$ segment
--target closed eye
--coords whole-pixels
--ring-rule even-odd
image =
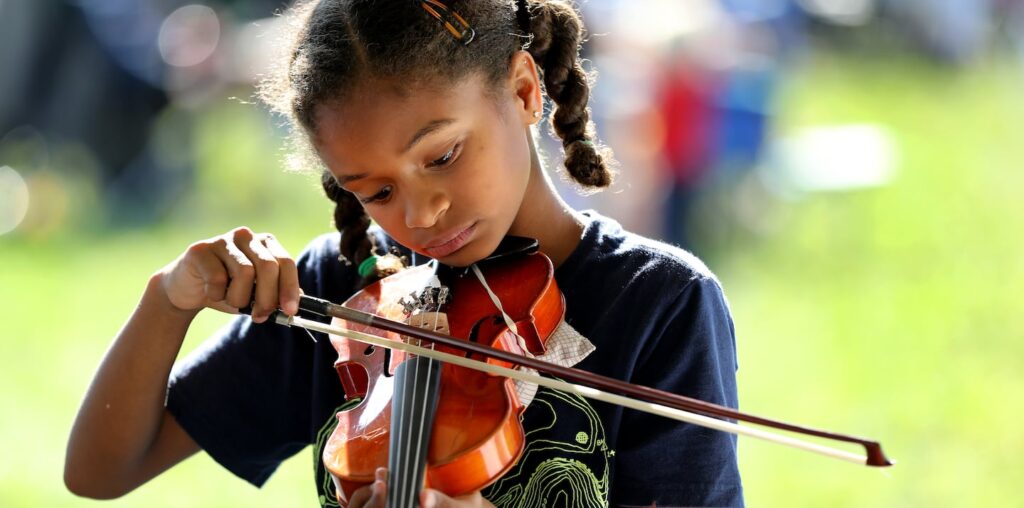
[[[445,154],[440,158],[433,161],[429,163],[427,167],[432,168],[438,168],[446,166],[452,163],[456,157],[457,153],[461,147],[461,144],[456,144]]]
[[[360,201],[364,204],[368,204],[385,201],[390,195],[392,191],[392,187],[389,185],[384,187],[374,195],[367,198],[361,198]]]

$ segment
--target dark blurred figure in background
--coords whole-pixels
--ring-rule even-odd
[[[145,225],[161,217],[192,182],[189,115],[174,107],[199,102],[220,84],[247,75],[236,68],[224,72],[222,52],[231,50],[221,32],[237,19],[269,17],[282,2],[269,0],[207,2],[214,7],[177,0],[4,0],[0,2],[0,152],[0,164],[41,166],[58,174],[82,168],[51,167],[46,152],[59,145],[84,146],[90,165],[98,174],[94,175],[110,225]],[[34,162],[10,159],[24,158],[25,143]],[[166,138],[156,141],[158,129]]]
[[[905,21],[904,28],[923,52],[940,62],[956,65],[962,65],[973,61],[988,48],[989,35],[992,19],[992,0],[889,0],[891,10],[897,18]]]
[[[0,76],[0,137],[8,146],[29,141],[29,137],[41,137],[43,146],[58,143],[81,143],[89,148],[102,173],[102,185],[112,190],[106,195],[115,209],[130,206],[132,199],[153,199],[152,193],[174,196],[168,185],[180,185],[180,179],[164,179],[159,176],[166,173],[146,151],[152,120],[170,102],[162,87],[163,69],[156,61],[145,59],[145,47],[132,45],[142,39],[135,34],[148,29],[140,16],[118,20],[115,32],[106,34],[109,43],[120,43],[118,47],[106,46],[91,27],[90,12],[83,6],[60,1],[15,0],[0,3],[0,29],[4,42],[0,47],[0,65],[5,70]],[[151,179],[151,185],[136,185],[133,180]],[[111,11],[117,12],[119,3],[125,8],[125,2],[113,2]],[[139,5],[130,10],[141,13],[143,6]],[[147,207],[133,207],[142,213]]]
[[[715,114],[716,76],[694,56],[681,37],[667,54],[665,63],[656,79],[654,105],[658,112],[662,133],[659,145],[666,172],[664,180],[668,191],[665,200],[664,240],[686,248],[693,248],[687,225],[693,203],[700,184],[712,164],[717,119]]]
[[[795,57],[804,53],[805,37],[839,50],[902,51],[959,66],[970,63],[988,51],[995,36],[1024,57],[1024,0],[645,0],[642,8],[627,0],[591,0],[579,3],[594,30],[588,48],[603,74],[595,91],[594,118],[617,151],[629,194],[593,197],[590,204],[622,219],[629,228],[708,255],[697,245],[719,230],[744,227],[734,215],[735,186],[760,164],[772,134],[775,97]],[[226,87],[238,86],[237,95],[245,99],[261,67],[254,55],[266,54],[256,46],[274,42],[252,24],[291,3],[286,0],[219,0],[200,3],[183,0],[0,0],[0,167],[8,165],[21,172],[50,173],[49,186],[32,194],[51,200],[88,192],[80,183],[93,184],[109,225],[147,224],[165,215],[194,180],[193,127],[196,115],[213,101],[224,101]],[[77,162],[50,157],[62,147],[72,147]],[[664,208],[650,206],[664,200]]]
[[[770,133],[776,91],[789,55],[802,46],[802,12],[793,1],[720,0],[714,4],[717,14],[714,22],[694,33],[681,35],[671,46],[658,81],[656,104],[664,131],[661,151],[667,174],[663,239],[706,256],[699,245],[700,240],[693,227],[698,222],[707,227],[716,227],[726,223],[720,218],[731,211],[718,204],[702,215],[696,205],[700,197],[711,192],[729,192],[759,162]]]

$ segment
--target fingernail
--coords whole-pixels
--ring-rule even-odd
[[[425,491],[422,502],[422,508],[434,508],[437,502],[436,500],[436,496],[433,492]]]

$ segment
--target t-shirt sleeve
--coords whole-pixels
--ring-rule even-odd
[[[236,475],[260,487],[283,461],[310,443],[310,408],[314,390],[312,381],[313,343],[299,328],[289,328],[270,322],[255,325],[248,316],[238,316],[174,366],[169,382],[167,407],[187,433],[215,460]],[[297,261],[302,287],[307,291],[316,286],[318,269],[315,256],[307,248]]]
[[[737,462],[736,439],[734,435],[635,411],[626,411],[619,436],[615,482],[616,504],[646,506],[743,506],[743,496]],[[716,280],[710,277],[700,277],[691,280],[657,325],[661,332],[647,342],[634,371],[633,382],[698,399],[735,408],[737,404],[735,337],[733,324],[724,295]]]

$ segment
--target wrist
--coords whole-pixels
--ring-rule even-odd
[[[161,270],[153,274],[150,278],[139,306],[159,313],[164,316],[170,319],[181,322],[187,325],[197,316],[201,309],[195,309],[187,310],[179,308],[172,303],[167,294],[163,281],[165,273]]]

